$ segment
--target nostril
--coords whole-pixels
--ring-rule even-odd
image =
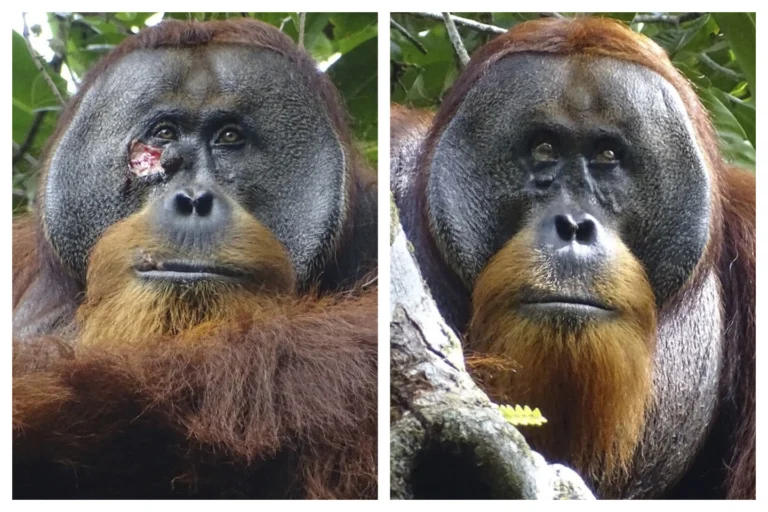
[[[208,191],[205,191],[198,195],[193,204],[198,215],[203,216],[207,216],[211,213],[213,206],[213,201],[214,197],[212,193]]]
[[[184,192],[179,192],[175,194],[173,202],[174,207],[177,213],[187,216],[191,215],[193,213],[195,206],[194,201],[189,195]]]
[[[579,227],[571,215],[556,215],[554,220],[557,233],[561,240],[568,242],[573,241]]]
[[[576,235],[576,239],[579,243],[586,244],[591,244],[596,241],[597,233],[597,229],[596,222],[591,218],[587,218],[578,223],[578,227]]]

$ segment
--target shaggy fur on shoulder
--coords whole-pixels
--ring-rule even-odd
[[[204,332],[195,332],[196,343],[176,343],[166,338],[151,339],[137,347],[74,347],[58,337],[14,343],[13,372],[13,498],[154,498],[177,497],[222,498],[375,498],[376,494],[376,431],[377,357],[376,288],[355,296],[299,299],[269,314],[237,319]]]

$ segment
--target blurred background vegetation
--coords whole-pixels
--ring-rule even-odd
[[[674,64],[693,84],[702,102],[708,110],[720,137],[721,150],[725,158],[736,165],[755,170],[755,69],[755,13],[595,13],[595,15],[618,19],[629,24],[632,30],[648,35],[667,51]],[[392,101],[416,107],[436,108],[459,74],[458,60],[442,20],[426,18],[425,13],[391,15],[391,77],[390,84]],[[499,29],[508,29],[519,23],[544,16],[574,17],[585,13],[457,13],[453,16],[477,21]],[[489,29],[470,28],[457,23],[458,31],[469,55],[497,35]]]
[[[248,17],[261,20],[279,28],[297,42],[299,37],[300,14],[294,13],[28,13],[13,23],[12,66],[13,212],[25,212],[35,194],[41,153],[55,126],[64,102],[76,92],[78,82],[96,62],[124,39],[144,28],[166,19],[203,20]],[[361,150],[375,171],[377,159],[377,13],[306,13],[304,24],[304,46],[318,63],[318,67],[327,73],[340,91],[352,119],[352,129]]]

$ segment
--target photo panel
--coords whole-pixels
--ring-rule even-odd
[[[376,499],[378,494],[377,149],[377,13],[62,13],[18,14],[13,33],[13,499],[144,499]]]
[[[625,499],[634,498],[755,499],[756,380],[755,13],[414,13],[391,14],[390,188],[393,198],[390,276],[392,425],[390,434],[392,499]]]

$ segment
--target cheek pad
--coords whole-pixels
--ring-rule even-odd
[[[213,49],[210,57],[225,95],[245,95],[239,114],[248,117],[266,147],[259,148],[253,158],[239,166],[240,177],[221,177],[234,181],[239,190],[265,194],[251,201],[251,213],[270,228],[288,248],[301,278],[308,278],[313,269],[330,255],[340,231],[345,209],[345,156],[323,104],[313,91],[296,79],[292,64],[272,52],[245,51],[239,48]],[[139,52],[129,55],[85,93],[76,112],[53,153],[45,185],[44,214],[47,234],[60,259],[84,279],[90,249],[106,228],[141,207],[144,194],[128,186],[133,178],[165,174],[160,163],[162,150],[138,140],[136,130],[152,117],[158,101],[176,95],[174,76],[184,70],[187,61],[172,53],[157,51],[150,56]],[[124,73],[126,66],[132,70],[137,66],[144,70],[137,79],[134,73]],[[151,73],[162,63],[163,77]],[[208,98],[200,98],[198,104],[207,106]],[[240,65],[231,66],[234,57]]]
[[[75,120],[62,138],[51,160],[45,183],[45,196],[43,200],[43,208],[46,233],[61,260],[80,277],[84,278],[89,252],[102,232],[113,223],[137,210],[141,204],[139,194],[126,193],[127,179],[129,175],[128,156],[124,141],[116,137],[105,140],[94,135]],[[142,158],[147,161],[152,159],[149,152]]]

